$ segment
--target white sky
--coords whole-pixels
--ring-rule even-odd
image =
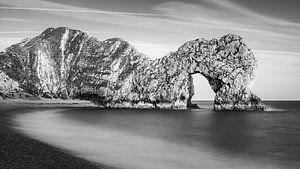
[[[259,66],[253,89],[262,99],[300,99],[300,77],[300,23],[279,17],[281,11],[283,16],[289,13],[289,9],[272,11],[267,5],[264,11],[269,11],[268,14],[256,10],[234,0],[214,0],[174,1],[158,0],[140,1],[134,0],[122,1],[118,0],[100,1],[88,0],[84,1],[74,0],[73,4],[65,0],[0,0],[0,50],[27,37],[34,37],[49,27],[66,26],[75,29],[80,29],[101,40],[114,37],[119,37],[128,41],[140,51],[152,58],[162,57],[171,51],[175,50],[186,41],[202,37],[207,38],[218,38],[228,33],[240,34],[248,46],[254,53],[259,63]],[[196,92],[194,99],[212,99],[211,92],[206,81],[201,78],[195,77],[194,83]]]

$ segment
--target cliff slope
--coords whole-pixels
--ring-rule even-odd
[[[25,39],[21,42],[13,45],[0,54],[0,69],[5,77],[9,77],[18,89],[35,96],[50,98],[61,98],[65,99],[76,98],[90,100],[106,107],[153,108],[185,108],[192,106],[191,101],[194,91],[192,74],[201,73],[209,82],[212,89],[216,94],[214,104],[215,110],[264,110],[265,106],[261,102],[260,98],[253,94],[250,89],[254,78],[257,65],[254,55],[239,36],[229,34],[217,39],[208,40],[204,39],[198,39],[187,42],[179,47],[177,51],[155,60],[151,60],[137,50],[127,42],[118,38],[114,38],[101,41],[89,36],[84,32],[63,27],[49,28],[37,37],[30,39]]]

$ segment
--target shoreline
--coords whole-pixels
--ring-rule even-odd
[[[51,100],[47,99],[39,100],[34,100],[9,99],[5,100],[0,100],[0,169],[21,168],[26,168],[63,169],[71,168],[78,169],[116,169],[116,168],[102,164],[89,161],[79,157],[77,157],[70,152],[53,146],[43,142],[36,140],[25,135],[13,128],[11,121],[11,117],[15,111],[21,114],[20,110],[26,110],[38,108],[45,108],[90,107],[97,107],[97,106],[88,101],[74,100]]]

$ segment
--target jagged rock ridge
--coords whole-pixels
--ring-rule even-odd
[[[118,38],[114,38],[101,41],[89,36],[84,32],[63,27],[49,28],[33,39],[25,39],[21,42],[8,47],[0,56],[0,69],[14,81],[18,83],[18,88],[31,95],[49,98],[61,98],[65,99],[76,98],[91,100],[106,107],[153,108],[185,108],[192,106],[191,99],[194,93],[192,74],[199,73],[206,77],[212,89],[216,94],[214,104],[215,110],[262,110],[266,108],[258,97],[251,92],[250,88],[254,78],[257,64],[253,54],[243,41],[241,37],[231,34],[226,35],[218,39],[207,40],[199,39],[187,42],[176,51],[156,60],[151,60],[138,51],[127,42]]]

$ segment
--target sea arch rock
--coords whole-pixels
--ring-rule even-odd
[[[233,34],[229,34],[217,39],[208,40],[200,39],[190,41],[181,46],[173,55],[184,56],[188,58],[186,63],[190,63],[187,71],[188,77],[192,74],[199,73],[203,75],[208,81],[212,89],[215,93],[214,106],[214,110],[265,110],[266,106],[261,103],[261,99],[251,92],[251,88],[255,76],[255,72],[258,66],[257,61],[249,48],[245,44],[241,37]],[[193,93],[190,93],[189,98],[190,100]],[[186,103],[190,103],[189,99]]]
[[[251,92],[250,88],[254,78],[257,65],[254,55],[246,45],[240,36],[229,34],[217,39],[208,40],[204,39],[198,39],[187,42],[178,48],[177,52],[172,52],[161,58],[153,60],[138,51],[126,41],[119,38],[114,38],[101,41],[78,30],[62,27],[58,28],[49,28],[40,35],[31,39],[26,39],[19,43],[7,48],[0,56],[0,69],[19,84],[24,91],[33,95],[44,97],[69,99],[76,98],[91,100],[105,107],[152,108],[187,108],[192,106],[191,101],[194,87],[191,74],[199,73],[206,77],[215,93],[214,110],[266,110],[259,98]]]

